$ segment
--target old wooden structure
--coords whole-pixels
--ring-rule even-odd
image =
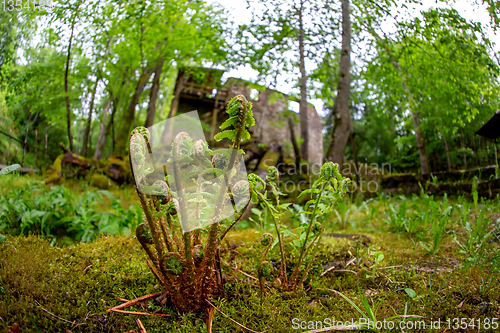
[[[495,157],[495,164],[498,165],[497,139],[500,137],[500,109],[495,114],[484,126],[479,129],[476,133],[477,134],[483,137],[494,141]]]
[[[222,82],[223,70],[200,68],[190,72],[184,71],[179,71],[174,92],[174,98],[169,116],[196,110],[199,114],[201,120],[204,124],[206,138],[210,141],[218,131],[221,123],[226,120],[227,115],[224,111],[228,101],[233,97],[240,94],[244,95],[253,105],[253,109],[256,125],[251,129],[252,141],[261,146],[274,147],[279,146],[279,150],[283,157],[293,159],[300,143],[300,138],[296,137],[300,132],[299,115],[289,110],[287,102],[293,99],[285,94],[238,78],[230,78]],[[309,164],[321,164],[323,156],[323,129],[321,120],[313,106],[309,105],[308,109],[309,125],[309,142],[308,146]]]

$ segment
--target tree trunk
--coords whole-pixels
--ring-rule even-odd
[[[419,153],[421,169],[421,174],[428,174],[430,171],[427,154],[426,155],[425,143],[420,125],[419,116],[416,110],[416,106],[412,102],[412,110],[411,112],[413,125],[417,142],[417,146]],[[413,98],[411,95],[411,99],[413,102]]]
[[[465,140],[463,132],[462,131],[461,145],[463,149],[463,157],[464,169],[467,170],[467,159],[465,147]]]
[[[481,167],[482,162],[481,147],[481,136],[478,136],[478,141],[477,152],[479,160],[479,165],[477,166]]]
[[[78,8],[80,4],[79,2],[77,8],[74,14],[71,29],[71,33],[68,46],[65,73],[64,80],[65,96],[67,116],[67,127],[68,137],[70,148],[70,150],[73,150],[73,140],[71,132],[71,112],[69,96],[68,87],[68,76],[70,63],[72,42],[74,35],[74,30],[76,18],[78,12]]]
[[[299,18],[299,64],[301,76],[300,81],[300,106],[299,110],[300,120],[301,136],[303,140],[301,148],[301,154],[303,159],[307,161],[308,159],[308,147],[309,143],[308,128],[308,113],[307,90],[307,79],[305,67],[305,59],[304,38],[303,15],[303,0],[300,1]]]
[[[447,141],[445,136],[443,134],[443,136],[445,147],[447,162],[448,170],[450,173],[451,169],[451,161],[449,153],[449,149]]]
[[[37,165],[37,161],[38,149],[35,149],[34,166],[35,169]],[[35,148],[37,148],[38,132],[37,128],[36,130],[35,128]]]
[[[87,157],[88,145],[90,132],[91,128],[92,116],[94,105],[96,92],[98,84],[101,78],[97,78],[93,89],[91,102],[90,104],[88,117],[84,135],[83,142],[82,153],[80,154],[84,157]]]
[[[296,136],[294,127],[295,125],[291,115],[288,118],[288,125],[290,130],[292,146],[293,146],[295,157],[296,170],[300,170],[300,165],[301,159],[300,148],[296,139]]]
[[[480,162],[478,154],[478,150],[476,144],[474,134],[472,134],[472,137],[473,147],[475,155],[476,163],[477,167],[480,167]]]
[[[174,94],[174,98],[172,99],[171,106],[168,116],[168,119],[176,115],[177,109],[179,101],[179,98],[180,94],[184,88],[186,81],[187,83],[188,76],[184,70],[179,70],[178,76],[177,76]]]
[[[351,32],[350,9],[349,0],[342,0],[342,47],[339,66],[339,74],[337,95],[334,112],[335,115],[334,126],[329,144],[326,153],[325,158],[339,165],[339,170],[342,170],[344,159],[344,154],[347,143],[349,139],[352,126],[349,110],[350,84],[350,72],[351,66],[350,62],[351,46]]]
[[[485,155],[486,153],[487,166],[488,166],[492,165],[490,164],[489,155],[489,149],[488,140],[485,139],[484,141]]]
[[[127,92],[130,81],[128,78],[129,76],[129,67],[125,67],[125,69],[122,80],[121,84],[116,94],[113,93],[113,89],[111,89],[111,86],[107,85],[108,90],[112,104],[112,111],[111,116],[110,123],[108,123],[109,129],[104,139],[104,146],[110,131],[111,131],[111,143],[110,150],[108,153],[108,158],[113,153],[115,146],[115,137],[116,139],[115,132],[116,127],[115,120],[115,116],[120,108],[121,108],[122,102],[125,98],[124,94]]]
[[[111,149],[108,155],[109,156],[111,155],[115,148],[115,141],[116,143],[115,136],[116,138],[115,129],[115,116],[117,112],[117,109],[114,102],[113,103],[113,110],[111,116],[110,123],[110,127],[112,134],[111,140],[112,139],[111,145]]]
[[[48,155],[47,154],[48,140],[48,131],[49,125],[46,126],[45,141],[44,152],[44,156]]]
[[[12,138],[9,137],[9,143],[7,153],[7,160],[6,164],[9,165],[10,165],[10,150]]]
[[[353,154],[354,165],[355,169],[356,180],[356,184],[359,185],[360,181],[360,177],[359,173],[360,169],[360,166],[358,166],[357,143],[356,145],[356,134],[353,130],[351,136],[350,142],[351,140],[351,146]]]
[[[498,162],[498,158],[497,143],[496,139],[494,139],[494,143],[495,155],[495,164],[498,168],[499,163]]]
[[[144,68],[137,83],[134,93],[130,102],[127,108],[124,112],[123,116],[116,132],[116,142],[113,151],[113,156],[120,156],[125,154],[132,123],[133,123],[135,116],[135,109],[140,99],[142,93],[153,71]]]
[[[154,122],[157,98],[160,87],[160,77],[164,61],[165,60],[161,57],[154,71],[154,76],[150,93],[150,99],[148,107],[147,115],[146,120],[144,127],[148,128],[152,126]]]
[[[112,121],[111,123],[111,119],[106,126],[106,123],[108,116],[111,101],[109,99],[104,106],[103,111],[99,133],[94,154],[94,160],[98,160],[102,158],[104,148],[109,131]]]
[[[184,88],[188,78],[188,76],[184,70],[179,70],[177,78],[174,92],[174,96],[172,100],[170,110],[168,116],[168,118],[174,117],[176,114],[180,96],[180,94]],[[164,127],[162,135],[163,142],[171,142],[172,138],[168,135],[172,130],[173,123],[169,123]],[[212,131],[212,137],[216,134]]]
[[[31,120],[32,114],[30,114],[30,117],[29,117],[26,129],[26,133],[23,146],[23,152],[22,156],[21,167],[24,167],[24,163],[26,150],[28,133],[29,133],[29,128]],[[38,116],[39,112],[37,112],[32,122],[34,123],[36,120]]]

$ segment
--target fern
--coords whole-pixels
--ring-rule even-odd
[[[240,140],[247,140],[251,138],[248,128],[255,125],[255,121],[252,110],[252,104],[246,100],[244,96],[240,95],[232,98],[229,102],[227,113],[231,116],[219,127],[223,131],[215,135],[214,138],[216,141],[220,141],[226,138],[233,141],[233,149],[239,149]],[[227,129],[231,127],[233,129]]]
[[[252,202],[256,204],[260,202],[262,207],[270,212],[273,219],[278,243],[280,248],[281,260],[278,285],[285,290],[294,290],[303,284],[307,277],[313,263],[317,248],[324,230],[326,217],[331,213],[335,203],[346,194],[347,186],[350,180],[340,175],[337,164],[329,162],[322,166],[319,178],[312,184],[311,188],[302,192],[299,197],[306,194],[310,194],[311,198],[305,205],[304,210],[300,213],[309,216],[307,226],[300,234],[299,239],[293,241],[299,248],[299,254],[296,265],[289,279],[286,269],[286,257],[284,243],[284,235],[295,235],[284,228],[280,220],[289,204],[280,205],[280,198],[283,194],[277,188],[279,177],[278,171],[274,166],[268,169],[266,180],[268,181],[272,193],[275,198],[275,203],[269,198],[265,183],[259,176],[253,174],[249,175],[249,182],[252,189]]]
[[[139,127],[132,131],[129,146],[130,161],[136,183],[137,192],[146,221],[137,227],[136,235],[150,260],[148,265],[171,299],[175,309],[181,312],[194,312],[207,309],[207,300],[211,298],[223,297],[224,287],[216,275],[221,273],[216,264],[219,244],[232,226],[240,219],[250,200],[241,199],[250,189],[248,181],[238,179],[234,169],[238,169],[237,153],[241,153],[240,141],[251,138],[247,128],[255,123],[250,105],[243,96],[237,96],[228,103],[229,119],[221,125],[222,132],[215,137],[219,141],[225,138],[232,141],[231,149],[223,149],[212,152],[203,140],[195,141],[185,132],[178,133],[172,144],[171,155],[167,162],[173,169],[173,173],[153,184],[148,184],[148,175],[153,172],[148,162],[151,151],[149,144],[150,134],[146,128]],[[230,223],[224,230],[220,230],[220,222],[212,223],[220,218],[226,204],[236,196],[240,199],[233,217],[225,218],[223,222]],[[191,229],[193,220],[200,224]],[[147,190],[149,194],[145,194],[138,189]],[[202,242],[202,234],[206,235],[206,239]]]

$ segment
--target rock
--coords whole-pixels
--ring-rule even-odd
[[[93,173],[90,179],[90,185],[91,185],[100,189],[102,189],[106,190],[110,188],[114,185],[110,178],[104,175],[97,173]]]

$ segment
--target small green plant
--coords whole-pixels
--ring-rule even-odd
[[[48,191],[42,186],[37,183],[29,183],[26,187],[16,187],[4,193],[0,198],[0,230],[12,235],[26,235],[32,233],[49,240],[53,244],[67,244],[76,241],[90,242],[94,240],[101,234],[130,233],[138,223],[140,216],[140,208],[132,205],[126,210],[122,208],[120,202],[107,191],[87,192],[82,196],[76,196],[69,189],[62,186],[52,186]],[[110,212],[99,212],[97,205],[105,196],[111,200]]]
[[[478,199],[478,193],[477,188],[479,180],[478,179],[476,176],[474,176],[472,184],[472,192],[474,204],[474,207],[477,211]]]
[[[334,211],[338,219],[341,229],[345,229],[347,227],[347,223],[349,218],[349,216],[356,216],[360,211],[366,207],[366,205],[360,205],[359,207],[357,206],[353,203],[349,204],[343,200],[339,202],[338,202]],[[355,225],[353,221],[350,221],[352,227],[355,228]]]
[[[372,274],[366,276],[369,278],[372,278],[377,277],[376,269],[378,268],[380,263],[384,260],[385,257],[382,251],[376,251],[369,253],[374,256],[374,263],[372,266]]]
[[[431,227],[429,231],[430,237],[432,241],[432,246],[430,247],[426,244],[424,242],[420,242],[420,245],[428,252],[432,254],[437,253],[439,250],[442,242],[447,234],[446,227],[449,225],[450,217],[453,211],[453,206],[448,206],[442,212],[439,204],[434,201],[429,203],[431,208],[429,212],[430,213]]]
[[[361,300],[362,306],[359,306],[352,300],[341,292],[331,289],[321,289],[331,291],[340,296],[354,309],[361,315],[361,319],[353,324],[350,328],[346,329],[355,330],[377,330],[376,323],[381,321],[381,318],[377,319],[377,314],[380,307],[385,299],[393,293],[403,289],[398,289],[393,291],[389,293],[384,297],[372,308],[369,303],[368,299],[366,297],[364,292],[358,286],[359,296]],[[404,320],[409,317],[414,318],[418,318],[419,316],[407,316],[408,305],[409,304],[405,303],[405,313],[402,315],[397,315],[387,318],[383,319],[384,322],[389,321],[400,318]],[[415,293],[412,289],[407,288],[405,291],[412,299],[417,294],[413,295]]]
[[[495,268],[491,269],[488,274],[486,278],[481,277],[481,283],[478,287],[477,289],[482,295],[486,295],[487,293],[496,289],[500,287],[499,280],[498,278],[499,274],[498,270],[495,266]]]
[[[266,179],[270,187],[270,191],[266,191],[266,182],[253,173],[248,177],[252,190],[252,201],[256,204],[260,202],[261,206],[270,212],[275,230],[281,258],[279,273],[280,287],[286,290],[293,290],[302,286],[310,271],[326,224],[326,219],[332,212],[336,203],[344,197],[350,180],[339,174],[337,164],[329,162],[322,166],[320,175],[314,182],[310,189],[302,191],[299,197],[308,194],[312,197],[305,205],[303,210],[298,212],[305,219],[299,218],[301,224],[294,233],[287,230],[281,223],[281,218],[290,204],[280,204],[280,196],[284,195],[276,188],[279,176],[278,170],[274,167],[269,167]],[[289,278],[287,273],[284,237],[293,235],[297,238],[291,242],[298,253],[298,257]]]
[[[405,200],[398,208],[396,204],[389,204],[388,208],[389,208],[386,212],[387,217],[384,221],[389,227],[390,230],[397,233],[401,233],[407,230],[406,223],[407,225],[407,204]]]
[[[489,218],[485,216],[485,210],[482,210],[480,214],[475,218],[475,222],[473,224],[466,220],[465,223],[465,228],[466,232],[464,236],[459,239],[455,233],[454,238],[455,242],[459,245],[461,252],[468,255],[467,262],[470,263],[476,263],[480,262],[483,258],[484,251],[484,247],[486,240],[490,237],[492,233],[487,230]]]

